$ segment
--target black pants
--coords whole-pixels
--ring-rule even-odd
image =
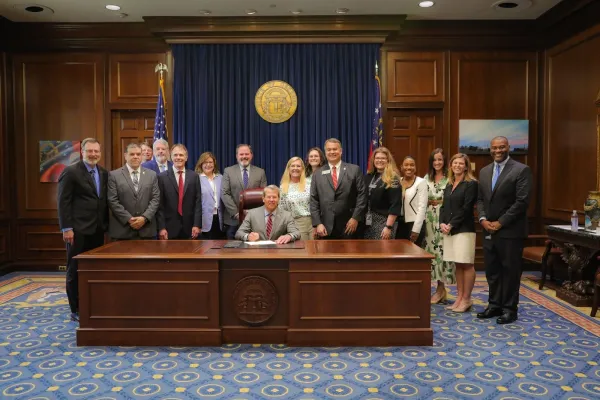
[[[225,239],[225,233],[221,230],[220,226],[220,222],[218,214],[214,214],[210,231],[206,232],[202,232],[200,238],[204,240],[220,240]]]
[[[486,278],[489,286],[489,309],[501,309],[506,313],[516,314],[518,307],[520,282],[522,271],[522,258],[524,243],[523,239],[515,239],[501,238],[491,234],[491,239],[486,239],[489,235],[484,232],[483,244],[485,265]]]
[[[327,232],[330,234],[322,239],[329,240],[335,239],[344,240],[355,239],[359,238],[363,230],[360,223],[357,229],[354,233],[349,235],[345,233],[347,221],[339,221],[335,220],[332,232]]]
[[[414,224],[414,222],[408,222],[400,221],[397,230],[395,238],[398,239],[403,239],[410,240],[410,238]],[[421,230],[417,239],[414,243],[421,248],[422,246],[425,234],[425,223],[423,223]]]
[[[74,240],[73,245],[66,244],[67,252],[67,262],[66,285],[66,290],[71,311],[72,312],[78,312],[79,306],[78,277],[78,268],[77,261],[73,259],[76,256],[87,251],[92,250],[101,246],[104,244],[104,231],[99,231],[91,235],[85,235],[80,233],[74,232]]]

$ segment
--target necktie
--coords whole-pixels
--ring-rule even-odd
[[[95,186],[98,197],[100,196],[100,192],[99,190],[98,183],[96,181],[96,170],[91,170],[89,171],[90,173]]]
[[[178,182],[178,193],[179,197],[178,204],[178,212],[182,217],[183,212],[182,207],[184,191],[183,176],[183,171],[179,170],[181,171],[178,171],[179,175]]]
[[[269,239],[271,234],[272,228],[272,213],[269,213],[266,227],[266,238]]]
[[[165,170],[165,166],[163,165],[161,165],[159,166],[160,172],[164,172]]]
[[[492,182],[492,189],[493,191],[495,187],[499,176],[500,174],[500,164],[496,164],[496,167],[493,175]]]
[[[248,186],[248,173],[247,168],[244,168],[243,171],[243,182],[244,188],[245,190]]]
[[[333,185],[334,189],[337,189],[338,181],[336,169],[337,169],[336,166],[333,166],[332,169],[332,175]]]
[[[138,171],[133,171],[132,173],[133,175],[132,180],[134,187],[135,192],[139,191],[138,190],[139,181],[138,178],[137,173],[138,175]]]

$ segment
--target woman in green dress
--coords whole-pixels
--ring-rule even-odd
[[[446,156],[441,148],[436,148],[431,154],[429,158],[429,170],[425,178],[429,187],[428,198],[428,204],[425,221],[426,227],[426,232],[424,242],[424,249],[436,257],[432,260],[431,281],[437,281],[437,288],[431,299],[432,304],[440,303],[447,299],[446,284],[456,284],[455,263],[443,262],[443,236],[439,226],[439,218],[440,208],[443,202],[443,196],[445,188],[448,183],[447,172],[448,172]]]

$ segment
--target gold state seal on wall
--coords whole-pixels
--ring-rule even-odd
[[[290,85],[282,81],[277,80],[270,81],[262,85],[257,92],[255,98],[255,106],[258,113],[265,120],[272,123],[280,123],[288,120],[295,112],[297,108],[297,96],[294,90]]]
[[[233,297],[235,312],[239,319],[251,325],[259,325],[269,320],[275,314],[278,304],[278,295],[274,286],[270,280],[260,276],[249,276],[240,280],[236,285]]]

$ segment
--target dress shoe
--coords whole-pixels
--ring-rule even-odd
[[[79,317],[78,313],[71,313],[70,315],[71,321],[79,321]]]
[[[442,292],[436,291],[430,300],[431,304],[438,304],[446,301],[447,299],[447,291],[445,290]]]
[[[497,324],[508,324],[516,321],[518,318],[516,313],[504,313],[496,320]]]
[[[460,305],[456,308],[455,307],[454,312],[459,313],[463,313],[467,312],[472,308],[473,302],[471,301],[467,302],[466,302]]]
[[[487,319],[500,316],[504,314],[500,308],[492,309],[488,307],[484,311],[477,314],[477,318],[482,319]]]

